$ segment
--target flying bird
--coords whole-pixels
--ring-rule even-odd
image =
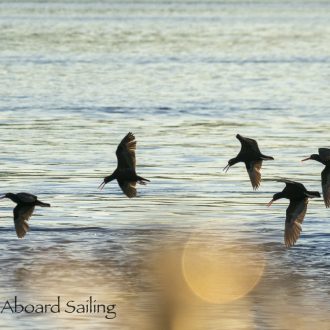
[[[305,161],[311,159],[319,162],[326,166],[325,167],[321,173],[321,177],[322,187],[323,197],[325,205],[328,209],[330,206],[330,149],[326,148],[319,148],[318,150],[318,154],[312,154],[311,156],[304,159],[301,161]]]
[[[256,190],[260,186],[261,176],[260,170],[261,170],[263,160],[274,160],[274,158],[270,156],[263,155],[260,151],[258,145],[256,141],[252,139],[244,137],[237,133],[236,138],[241,142],[241,149],[237,156],[229,160],[227,166],[223,170],[227,172],[230,167],[240,162],[244,162],[248,173],[249,174],[250,180],[254,190]]]
[[[13,210],[14,217],[14,221],[16,232],[18,238],[23,238],[26,234],[29,229],[28,219],[32,216],[35,206],[50,207],[50,204],[39,201],[36,196],[29,193],[22,192],[17,194],[11,193],[7,193],[0,197],[0,199],[8,198],[18,205]]]
[[[320,197],[320,193],[316,191],[308,191],[303,184],[285,179],[277,180],[279,182],[284,182],[286,185],[282,192],[274,194],[272,200],[268,204],[268,208],[275,201],[279,199],[284,198],[291,200],[286,211],[286,216],[284,237],[284,241],[287,248],[293,246],[298,239],[302,230],[301,224],[302,224],[307,210],[308,198]]]
[[[150,181],[136,174],[136,160],[135,156],[136,144],[135,137],[130,131],[123,139],[118,146],[116,151],[117,161],[117,167],[115,171],[110,175],[105,177],[104,180],[98,188],[101,189],[109,182],[116,179],[120,187],[126,196],[130,198],[136,197],[136,183],[143,184],[143,185]]]

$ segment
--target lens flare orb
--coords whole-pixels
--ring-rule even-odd
[[[188,241],[185,246],[182,257],[182,271],[187,284],[194,293],[201,299],[210,303],[223,304],[242,298],[246,295],[255,287],[262,277],[265,266],[265,260],[263,252],[260,248],[254,245],[245,243],[241,240],[224,241],[220,238],[210,237],[203,237],[203,235],[193,235]]]

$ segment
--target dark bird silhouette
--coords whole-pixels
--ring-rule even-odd
[[[302,230],[301,224],[302,224],[307,210],[308,198],[320,197],[320,193],[316,191],[307,191],[303,184],[285,179],[277,180],[279,182],[284,182],[286,185],[282,192],[277,193],[273,195],[273,198],[268,204],[270,207],[272,203],[277,200],[283,198],[289,199],[290,201],[289,205],[286,211],[286,220],[285,224],[284,241],[287,248],[293,246],[298,239]]]
[[[28,219],[32,216],[35,206],[50,207],[50,204],[39,201],[36,196],[25,192],[15,194],[13,193],[8,193],[0,197],[0,199],[7,198],[11,199],[15,203],[17,204],[13,211],[14,217],[14,221],[16,232],[18,238],[23,238],[26,234],[29,229]]]
[[[322,187],[323,197],[325,205],[328,209],[330,206],[330,149],[326,148],[319,148],[318,150],[319,154],[312,154],[311,156],[304,159],[301,161],[305,161],[311,159],[319,162],[326,166],[325,167],[321,173],[321,177]]]
[[[236,137],[241,143],[241,149],[237,156],[229,160],[227,166],[223,170],[227,172],[229,168],[235,164],[240,162],[244,162],[248,173],[250,178],[250,180],[254,190],[256,190],[260,186],[261,176],[260,170],[261,170],[263,160],[274,160],[274,158],[270,156],[263,155],[260,151],[257,143],[255,140],[241,136],[240,134],[237,134]]]
[[[101,189],[109,182],[116,179],[120,187],[126,196],[130,198],[136,197],[136,183],[145,184],[150,181],[136,174],[136,160],[135,156],[136,144],[135,137],[130,131],[123,139],[118,146],[116,151],[117,161],[117,167],[115,171],[110,175],[104,178],[104,180],[99,187]]]

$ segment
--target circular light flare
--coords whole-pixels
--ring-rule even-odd
[[[187,284],[194,294],[203,300],[210,303],[223,304],[242,298],[247,294],[255,287],[262,277],[265,265],[265,260],[263,252],[260,248],[243,243],[237,240],[226,243],[219,238],[198,236],[194,235],[190,239],[185,246],[182,257],[182,267],[183,275]]]

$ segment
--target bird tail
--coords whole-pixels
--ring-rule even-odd
[[[37,199],[36,205],[43,207],[50,207],[51,205],[47,203],[42,202],[38,200]]]
[[[306,195],[308,195],[306,196],[312,198],[317,197],[321,197],[320,193],[317,191],[307,191]]]

